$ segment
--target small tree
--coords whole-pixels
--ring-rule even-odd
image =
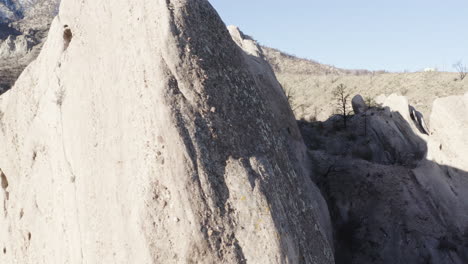
[[[295,92],[291,87],[287,86],[288,87],[284,86],[282,87],[284,87],[284,91],[289,104],[290,104],[291,108],[293,108],[293,98],[296,97],[296,93]]]
[[[297,99],[297,95],[295,90],[288,86],[289,87],[283,87],[284,91],[285,94],[289,104],[294,113],[299,109],[301,110],[301,114],[304,114],[305,110],[305,108],[309,106],[309,104],[305,103],[297,103],[295,100],[296,97]]]
[[[460,80],[462,80],[467,76],[468,72],[468,67],[462,63],[461,59],[460,61],[456,62],[453,66],[457,71],[459,74]]]
[[[347,119],[349,115],[348,106],[349,99],[350,95],[347,91],[347,87],[343,84],[339,84],[333,91],[333,95],[337,105],[337,112],[342,116],[343,120],[344,127],[346,130],[347,126]]]
[[[366,104],[369,108],[377,107],[377,104],[374,98],[370,96],[366,96],[364,99],[364,100]]]

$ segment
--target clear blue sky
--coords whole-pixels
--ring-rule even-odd
[[[398,71],[410,70],[415,71],[429,67],[436,67],[440,70],[453,71],[452,64],[461,59],[468,65],[468,0],[301,0],[209,0],[227,25],[237,25],[245,33],[252,36],[262,44],[276,48],[298,56],[313,59],[323,63],[330,64],[343,68]]]

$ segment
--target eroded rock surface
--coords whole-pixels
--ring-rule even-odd
[[[278,93],[277,83],[270,69],[255,65],[254,60],[263,63],[261,58],[244,52],[235,44],[216,12],[206,0],[144,1],[140,0],[90,1],[64,0],[58,17],[53,22],[45,47],[38,58],[25,71],[12,89],[1,97],[0,166],[8,181],[9,200],[0,192],[6,214],[0,217],[0,245],[4,250],[0,257],[1,263],[173,263],[333,263],[332,245],[328,242],[327,211],[303,161],[306,157],[301,136],[283,93],[272,102],[266,95]]]

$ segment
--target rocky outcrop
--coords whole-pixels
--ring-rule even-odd
[[[23,56],[30,52],[35,42],[26,36],[22,35],[23,36],[9,36],[4,42],[0,44],[0,57],[6,58],[10,58],[16,56]]]
[[[401,114],[404,119],[410,126],[413,130],[417,130],[419,131],[418,135],[429,135],[430,131],[426,123],[422,113],[418,111],[415,107],[409,104],[408,100],[405,96],[401,96],[396,94],[392,94],[389,96],[381,95],[376,98],[376,103],[383,107],[387,107],[392,110]]]
[[[357,95],[353,97],[351,103],[352,103],[352,107],[355,114],[359,114],[365,112],[367,109],[368,108],[362,96],[361,95]]]
[[[468,171],[468,141],[466,137],[468,134],[468,93],[463,96],[454,96],[437,99],[433,105],[433,111],[430,119],[433,130],[432,133],[433,140],[429,141],[430,150],[428,156],[437,162],[448,166],[457,167],[461,170]]]
[[[373,73],[367,70],[361,69],[352,70],[346,69],[338,68],[332,65],[327,65],[310,59],[306,59],[302,58],[296,56],[270,47],[262,46],[261,48],[263,53],[264,53],[267,61],[271,64],[277,75],[285,74],[289,75],[290,74],[295,75],[295,74],[312,76],[325,75],[336,75],[340,76],[349,75],[369,75]]]
[[[455,263],[460,264],[468,262],[468,194],[468,175],[464,135],[468,133],[465,120],[468,113],[466,96],[441,99],[435,102],[431,118],[431,136],[426,135],[411,118],[407,101],[404,97],[393,95],[381,100],[384,108],[372,108],[364,113],[353,116],[348,120],[348,130],[341,129],[339,121],[332,118],[326,122],[301,123],[301,129],[309,149],[315,171],[315,180],[327,199],[332,218],[335,242],[336,263]]]
[[[288,133],[295,131],[297,126],[296,121],[291,115],[292,113],[289,104],[282,88],[276,78],[270,65],[265,59],[263,52],[258,43],[250,37],[245,35],[236,26],[228,26],[228,29],[234,42],[244,51],[243,54],[250,71],[255,79],[263,98],[265,98],[265,103],[268,104],[268,108],[274,118],[275,126],[280,127],[287,127]],[[320,213],[317,215],[317,219],[324,231],[330,241],[332,240],[332,229],[326,202],[314,184],[309,194],[313,197],[314,205]],[[308,157],[306,152],[306,148],[302,141],[289,141],[290,146],[294,151],[296,163],[295,166],[298,167],[308,175],[311,168],[308,162]],[[295,128],[291,131],[289,128]]]
[[[60,13],[53,23],[45,46],[38,58],[25,71],[12,89],[1,97],[0,166],[8,185],[0,195],[4,213],[0,218],[0,263],[220,263],[333,263],[333,251],[327,235],[327,212],[303,162],[306,157],[301,136],[283,93],[271,102],[266,94],[279,94],[277,82],[269,69],[257,64],[262,58],[242,51],[234,42],[216,12],[206,0],[158,1],[120,0],[110,1],[63,1]]]
[[[412,106],[410,104],[409,108],[410,116],[412,120],[420,131],[422,133],[429,135],[430,131],[426,123],[422,113],[418,111]]]
[[[348,128],[343,128],[341,117],[334,116],[325,122],[311,122],[313,123],[302,122],[302,131],[307,143],[308,147],[313,150],[322,149],[326,150],[328,154],[346,156],[355,159],[362,159],[373,163],[389,165],[410,165],[424,158],[427,152],[427,148],[426,135],[419,132],[409,116],[407,101],[404,97],[392,96],[383,101],[382,107],[373,107],[363,112],[353,115],[348,118],[349,122]],[[393,109],[403,109],[402,112]]]

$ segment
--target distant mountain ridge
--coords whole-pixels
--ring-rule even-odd
[[[38,54],[47,35],[52,20],[58,12],[60,0],[0,0],[0,93],[9,89],[14,83],[23,70]]]
[[[336,75],[366,75],[374,73],[368,70],[362,69],[343,69],[330,65],[320,63],[313,60],[298,57],[279,50],[278,49],[262,46],[263,52],[269,62],[276,72],[300,74],[321,75],[333,74]]]
[[[8,23],[16,21],[23,18],[25,13],[26,12],[31,8],[35,6],[40,0],[33,0],[29,1],[21,0],[1,0],[0,3],[0,16],[1,20],[0,21],[3,23]]]
[[[57,14],[60,1],[56,0],[0,0],[0,23],[8,23],[15,22],[24,18],[33,19],[34,17],[45,16],[54,16]]]
[[[0,23],[8,23],[8,22],[17,18],[17,14],[16,9],[17,11],[17,6],[9,0],[4,0],[0,2]]]
[[[297,57],[276,49],[263,46],[262,53],[273,69],[277,78],[288,96],[298,119],[317,119],[323,121],[327,120],[336,111],[335,100],[332,91],[342,83],[350,94],[361,94],[370,101],[380,95],[389,95],[395,93],[406,96],[410,102],[416,106],[425,116],[429,116],[432,108],[432,102],[438,98],[468,93],[468,77],[464,80],[459,80],[458,74],[453,72],[443,72],[431,71],[408,73],[391,73],[384,71],[374,71],[354,69],[343,69],[311,60]]]

